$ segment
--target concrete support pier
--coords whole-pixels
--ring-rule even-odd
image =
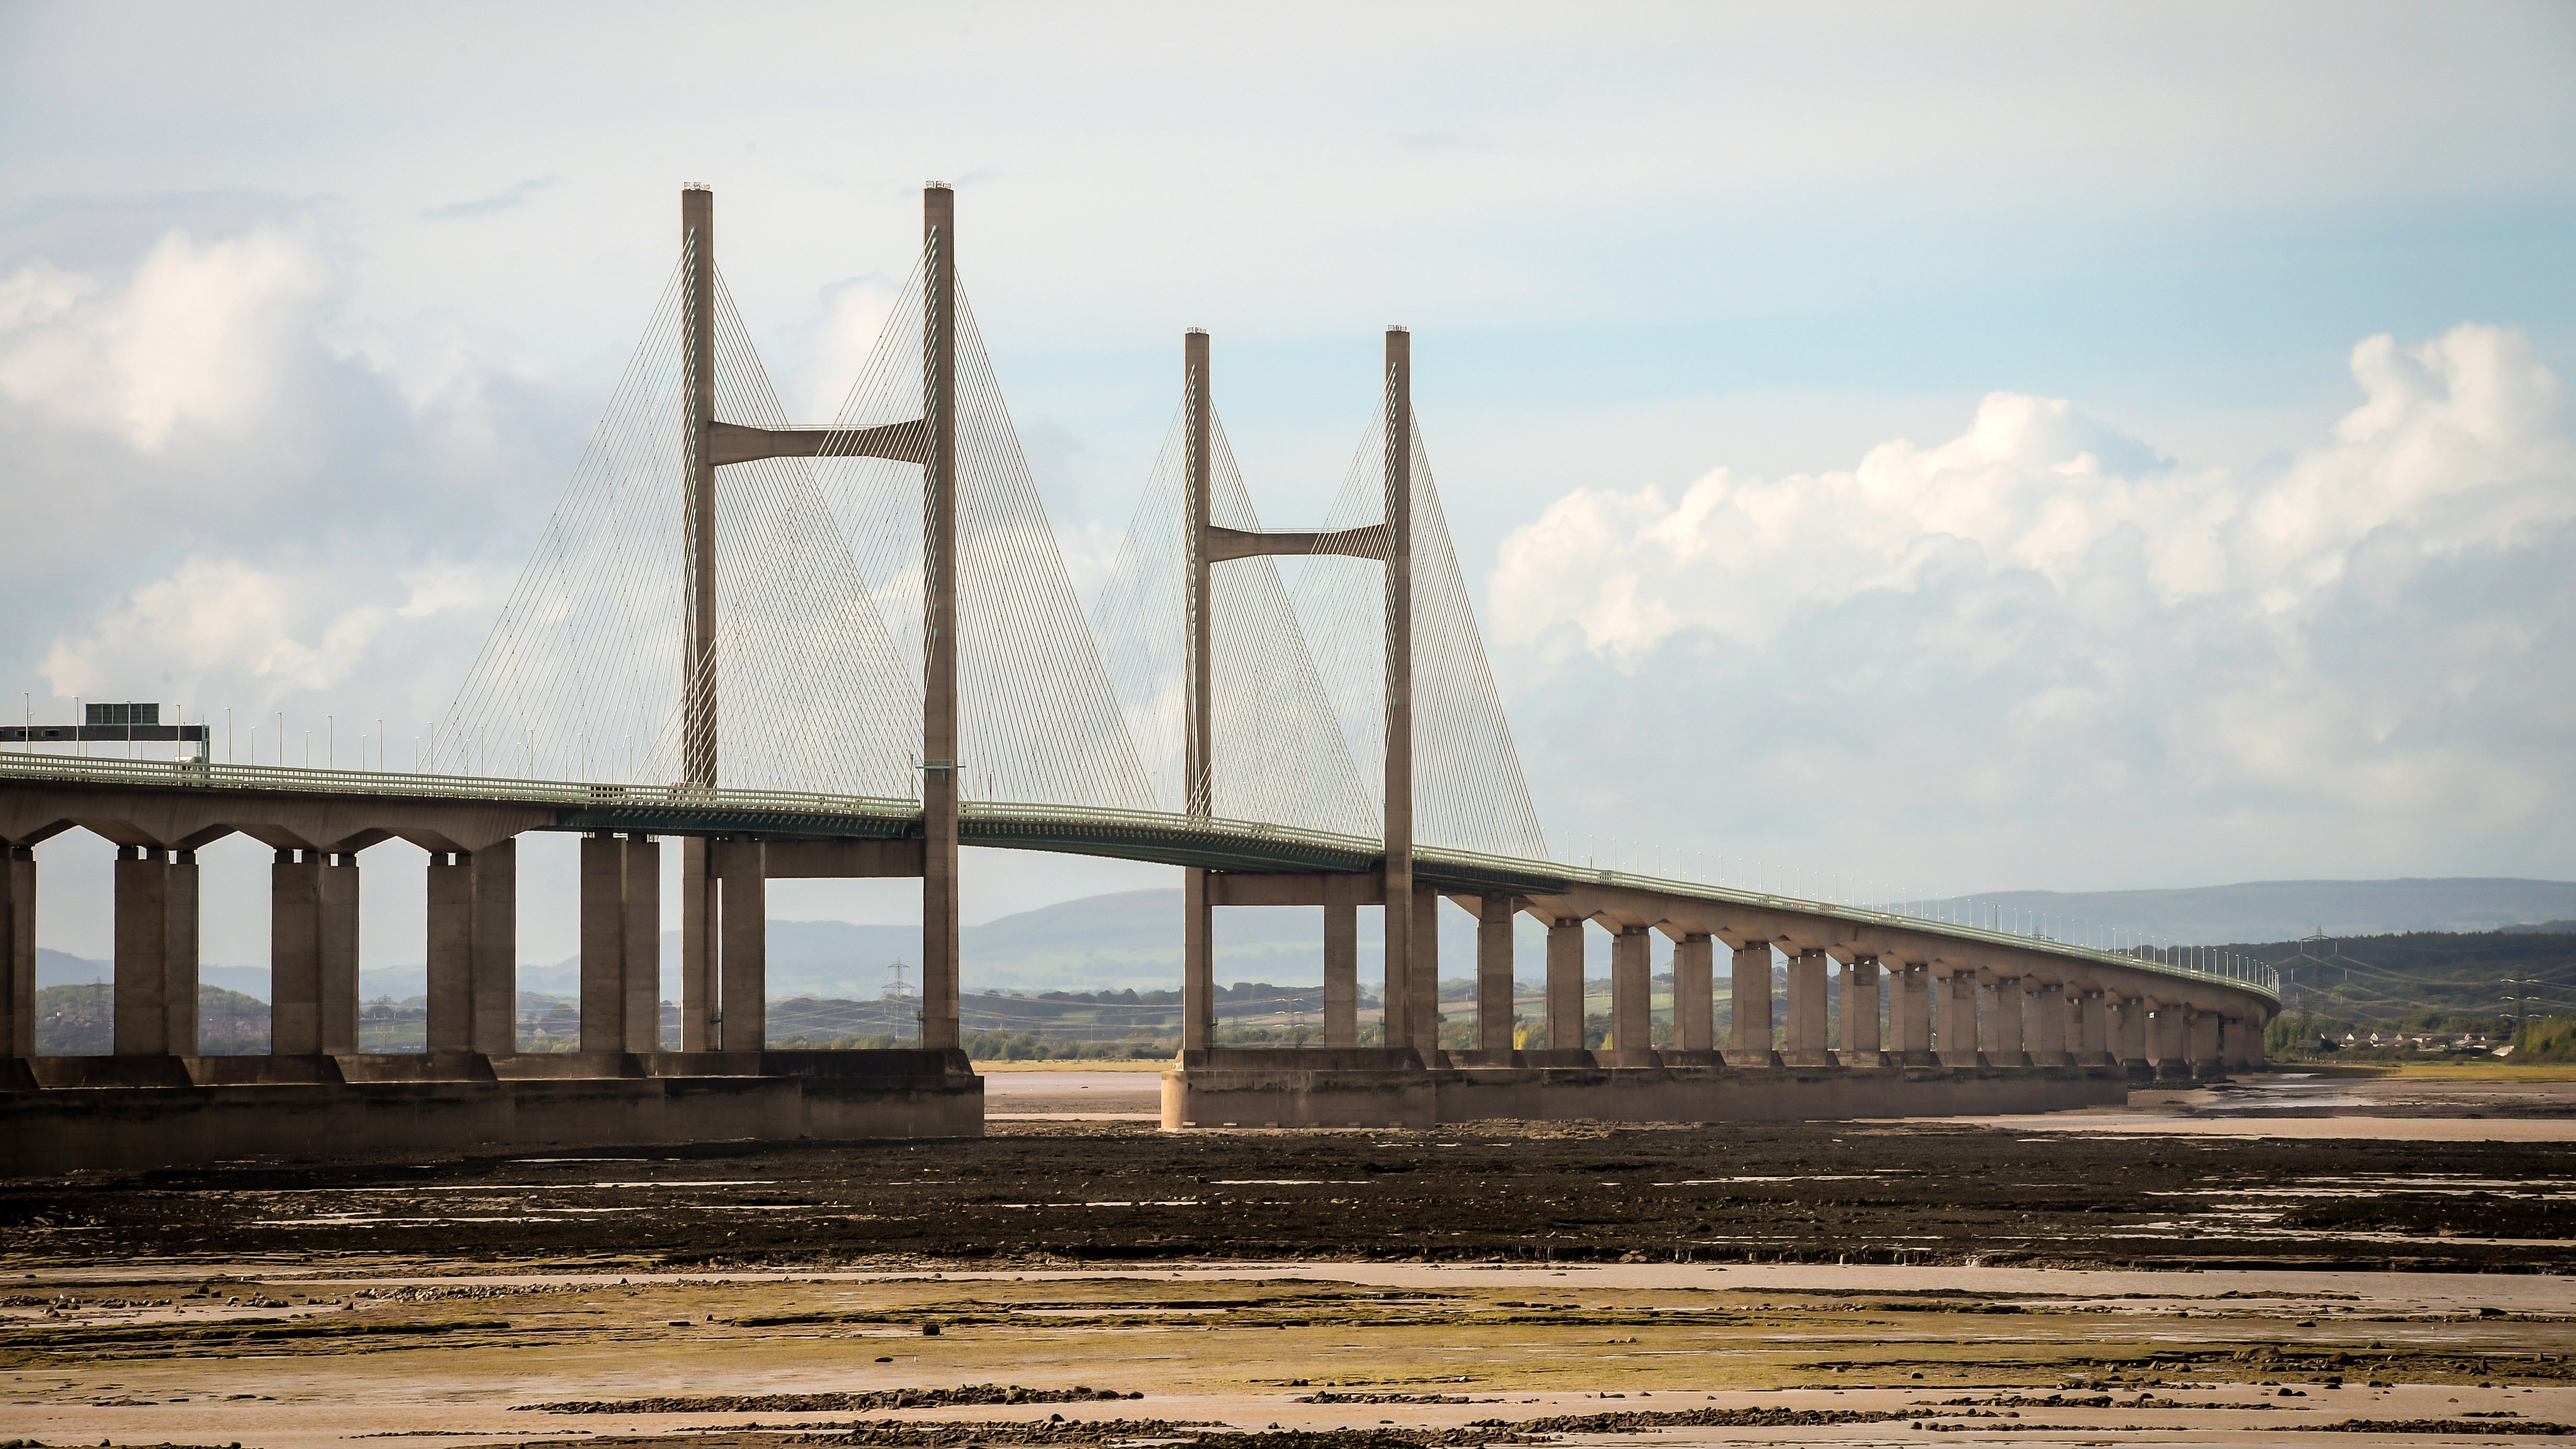
[[[32,1087],[33,1078],[26,1061],[34,1056],[36,968],[36,864],[31,846],[13,843],[0,850],[0,1092]]]
[[[726,859],[722,862],[718,1031],[718,1048],[728,1053],[765,1051],[765,857],[761,841],[719,841],[716,848]],[[925,1017],[925,1042],[931,1032]],[[925,1012],[931,1009],[925,992]]]
[[[462,852],[432,852],[426,870],[426,1050],[433,1058],[460,1062],[475,1055],[476,994],[473,866]]]
[[[1406,969],[1408,1004],[1407,1018],[1410,1046],[1427,1062],[1439,1052],[1438,1031],[1441,1021],[1438,993],[1439,958],[1438,949],[1438,910],[1441,898],[1435,888],[1418,885],[1412,892],[1412,908],[1409,914],[1411,938]]]
[[[1651,935],[1644,927],[1624,928],[1613,941],[1611,1038],[1605,1060],[1622,1065],[1651,1065],[1655,1061],[1651,1029]]]
[[[161,849],[127,845],[119,847],[114,867],[114,1052],[123,1058],[168,1056],[169,999],[169,864]]]
[[[360,871],[355,852],[325,853],[316,876],[318,891],[317,916],[320,1036],[322,1053],[336,1057],[359,1053]]]
[[[2109,1066],[2117,1064],[2110,1051],[2110,1010],[2106,992],[2097,989],[2070,990],[2070,1029],[2073,1035],[2069,1048],[2078,1066]]]
[[[1981,991],[1981,1051],[1988,1065],[1996,1068],[2029,1065],[2024,1048],[2024,994],[2020,980],[2012,977],[1999,977]]]
[[[1787,980],[1788,1015],[1786,1046],[1780,1057],[1784,1065],[1803,1067],[1831,1065],[1832,1061],[1828,1048],[1828,956],[1822,949],[1801,951],[1790,958]]]
[[[1674,1046],[1677,1051],[1697,1055],[1714,1053],[1713,1018],[1713,939],[1705,933],[1689,933],[1675,943],[1673,959]]]
[[[1323,1015],[1324,1045],[1329,1048],[1345,1048],[1357,1046],[1357,906],[1353,904],[1327,904],[1324,908],[1323,957]]]
[[[1871,1067],[1881,1065],[1884,1057],[1882,1029],[1882,986],[1880,962],[1876,956],[1857,955],[1845,970],[1842,994],[1842,1027],[1839,1059],[1845,1067]]]
[[[1928,967],[1920,963],[1910,963],[1903,968],[1896,992],[1894,1011],[1897,1030],[1897,1054],[1901,1065],[1919,1067],[1938,1065],[1933,1047],[1932,979]]]
[[[1739,1068],[1763,1068],[1779,1064],[1773,1049],[1772,996],[1772,949],[1768,940],[1749,940],[1733,949],[1731,964],[1732,1028],[1725,1058],[1727,1066]]]
[[[320,885],[321,861],[319,852],[277,849],[271,875],[271,1052],[278,1056],[319,1056],[323,1051],[322,1033]]]
[[[1507,1053],[1514,1049],[1514,962],[1513,941],[1514,903],[1509,895],[1489,893],[1481,897],[1477,937],[1478,1045],[1482,1052]]]
[[[1939,1063],[1946,1068],[1975,1068],[1983,1065],[1979,1033],[1979,984],[1973,971],[1961,969],[1953,972],[1945,978],[1937,1023],[1937,1052]]]
[[[516,840],[505,838],[474,849],[468,861],[473,883],[473,1005],[472,1050],[490,1056],[516,1053],[517,971],[517,905]]]
[[[1581,920],[1558,919],[1550,921],[1546,943],[1546,1017],[1549,1049],[1553,1051],[1583,1050],[1585,1046],[1585,926]]]

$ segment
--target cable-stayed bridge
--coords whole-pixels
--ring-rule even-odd
[[[292,769],[0,751],[0,836],[9,846],[9,1069],[18,1083],[515,1079],[515,837],[531,829],[582,832],[582,1053],[548,1071],[655,1080],[852,1070],[764,1052],[765,881],[795,876],[917,876],[923,887],[922,1047],[949,1091],[966,1069],[957,1047],[959,851],[966,844],[1155,860],[1185,867],[1184,1057],[1167,1079],[1167,1122],[1399,1120],[1466,1113],[1720,1117],[2059,1103],[2142,1071],[2187,1075],[2255,1064],[2278,991],[2267,970],[2111,941],[2072,944],[1853,906],[1580,867],[1551,859],[1487,661],[1411,400],[1410,334],[1387,331],[1381,393],[1337,493],[1309,530],[1266,528],[1223,433],[1207,334],[1184,337],[1179,406],[1108,580],[1087,616],[1072,586],[960,282],[953,192],[929,187],[920,258],[837,416],[821,427],[789,423],[715,265],[712,193],[684,190],[678,261],[587,451],[416,773]],[[78,826],[117,841],[117,1058],[73,1068],[31,1060],[34,842]],[[195,848],[236,831],[273,846],[274,1059],[297,1067],[192,1066],[195,978]],[[1324,907],[1325,1047],[1309,1053],[1226,1050],[1214,1038],[1212,911],[1253,904]],[[357,853],[397,836],[431,851],[429,1056],[408,1063],[355,1060]],[[1476,1047],[1440,1049],[1436,914],[1444,898],[1478,916]],[[658,1052],[661,846],[680,842],[682,1049]],[[1514,1021],[1512,924],[1523,913],[1547,925],[1547,1019]],[[1357,911],[1376,906],[1385,938],[1384,1019],[1365,1048],[1356,1012]],[[1583,1050],[1583,944],[1589,928],[1614,935],[1610,1046]],[[1650,932],[1673,941],[1673,1039],[1650,1042]],[[1730,1038],[1716,1040],[1715,943],[1731,951]],[[1773,953],[1789,957],[1783,1030],[1773,1016]]]

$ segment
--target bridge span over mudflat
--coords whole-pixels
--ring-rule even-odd
[[[980,1086],[957,1051],[771,1052],[759,1043],[765,881],[782,877],[918,876],[924,837],[919,802],[894,798],[0,754],[0,836],[11,842],[6,905],[12,974],[5,1147],[16,1170],[228,1156],[509,1143],[970,1134],[981,1130]],[[1385,1045],[1359,1047],[1354,916],[1386,898],[1376,841],[1174,812],[968,802],[960,829],[966,844],[1166,862],[1203,871],[1211,905],[1321,905],[1327,910],[1325,1046],[1306,1049],[1191,1047],[1166,1075],[1166,1125],[1404,1125],[1497,1116],[1702,1121],[2025,1111],[2121,1101],[2131,1081],[2213,1076],[2256,1066],[2278,983],[2261,967],[2206,968],[1850,905],[1446,848],[1415,852],[1415,919],[1427,937],[1443,898],[1478,916],[1476,1048],[1439,1049],[1434,940],[1387,974]],[[78,828],[117,844],[116,1055],[41,1059],[31,1052],[35,843]],[[195,1048],[196,849],[236,833],[272,846],[273,1051],[265,1057],[200,1057]],[[397,838],[429,851],[428,1052],[386,1055],[357,1051],[359,855]],[[532,1055],[516,1051],[515,839],[531,830],[582,835],[581,1051]],[[659,840],[703,854],[720,893],[715,948],[686,993],[715,1036],[667,1052],[660,1041]],[[1612,1033],[1602,1050],[1514,1043],[1583,1041],[1584,935],[1612,935]],[[1547,927],[1545,1029],[1514,1022],[1513,916]],[[1672,941],[1672,1039],[1651,1042],[1649,932]],[[1731,975],[1731,1032],[1717,1037],[1714,984],[1720,943]],[[1774,988],[1774,951],[1787,959],[1785,1001]]]
[[[1496,1116],[1700,1121],[2037,1110],[2117,1100],[2135,1077],[2210,1075],[2255,1064],[2278,991],[2265,969],[2209,970],[2149,948],[2101,950],[1870,908],[1568,865],[1546,846],[1448,532],[1411,395],[1411,333],[1389,327],[1372,410],[1342,488],[1315,527],[1265,529],[1214,408],[1210,335],[1182,337],[1180,405],[1109,578],[1087,616],[1075,595],[958,278],[955,196],[927,186],[920,258],[837,417],[820,428],[788,423],[714,263],[712,192],[682,191],[679,259],[626,375],[476,663],[409,774],[216,763],[205,724],[178,723],[185,759],[107,758],[21,736],[0,758],[0,846],[6,846],[0,1170],[445,1145],[948,1135],[981,1131],[981,1086],[959,1046],[959,853],[964,844],[1160,861],[1183,870],[1183,1048],[1164,1080],[1166,1126],[1407,1124]],[[792,877],[917,877],[923,897],[921,1046],[894,1052],[771,1052],[765,1030],[765,882]],[[115,842],[115,1054],[91,1059],[32,1054],[36,843],[77,827]],[[271,846],[272,1052],[207,1058],[197,1045],[199,848],[237,833]],[[1227,1048],[1216,1035],[1214,911],[1261,904],[1323,908],[1323,1046],[1308,1051]],[[367,1055],[356,1038],[361,854],[395,838],[427,850],[428,1051]],[[580,1051],[524,1055],[516,1046],[517,837],[535,830],[580,834]],[[1474,1045],[1442,1045],[1436,923],[1444,900],[1478,919]],[[680,849],[681,1025],[677,1051],[659,1041],[662,848]],[[1544,1020],[1515,1021],[1513,936],[1522,914],[1546,928]],[[1593,929],[1612,936],[1612,1012],[1606,1045],[1586,1049],[1583,944]],[[1357,1011],[1357,920],[1375,906],[1383,934],[1382,1021],[1364,1047]],[[1672,941],[1674,1031],[1658,1045],[1650,1005],[1653,934]],[[1716,1038],[1718,946],[1730,976],[1727,1040]]]

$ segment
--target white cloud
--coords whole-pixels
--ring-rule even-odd
[[[507,590],[507,576],[454,563],[438,563],[383,576],[363,567],[263,568],[238,559],[190,556],[168,576],[137,588],[90,621],[79,633],[56,640],[40,668],[57,697],[123,695],[166,678],[184,699],[222,698],[263,709],[283,694],[344,688],[355,676],[400,666],[387,658],[387,635],[399,622],[448,616],[441,629],[470,634],[490,616]]]
[[[310,229],[261,228],[203,243],[175,229],[155,243],[125,286],[110,291],[92,277],[65,273],[40,257],[0,284],[0,393],[64,422],[120,433],[138,451],[161,452],[182,425],[199,424],[238,434],[274,404],[290,357],[331,281]]]
[[[2157,601],[2170,608],[2196,596],[2234,594],[2279,611],[2343,577],[2351,551],[2382,528],[2395,528],[2427,554],[2506,546],[2526,530],[2576,516],[2576,448],[2561,412],[2560,386],[2516,332],[2467,324],[2411,349],[2377,336],[2355,347],[2351,367],[2366,400],[2336,424],[2332,436],[2274,476],[2242,480],[2223,470],[2172,465],[2060,401],[1999,392],[1984,399],[1966,433],[1931,448],[1898,439],[1872,449],[1854,470],[1766,479],[1718,468],[1669,501],[1660,489],[1574,491],[1503,542],[1492,593],[1499,637],[1531,644],[1561,620],[1577,624],[1584,648],[1631,661],[1678,632],[1698,627],[1753,644],[1773,638],[1797,610],[1878,590],[1912,591],[1946,543],[1972,544],[1992,571],[2028,570],[2068,595],[2093,567],[2097,548],[2134,533]]]
[[[2576,863],[2576,832],[2565,826],[2576,681],[2576,444],[2559,383],[2514,330],[2467,324],[2414,346],[2375,336],[2350,356],[2363,401],[2283,466],[2254,475],[2170,462],[2058,400],[1990,394],[1963,434],[1934,446],[1889,441],[1847,471],[1760,478],[1718,469],[1671,498],[1655,488],[1570,492],[1502,543],[1489,598],[1536,754],[1591,734],[1641,686],[1658,698],[1657,721],[1619,729],[1691,737],[1619,750],[1725,761],[1725,815],[1824,810],[1890,827],[1868,855],[1913,832],[1906,819],[1958,809],[1933,830],[2028,831],[1988,861],[2044,879],[2085,858],[2126,884],[2150,857],[2203,880],[2234,870],[2458,870],[2482,858],[2521,872]],[[2124,866],[2110,864],[2097,822],[2120,821]],[[1572,755],[1540,762],[1533,776],[1584,768]]]

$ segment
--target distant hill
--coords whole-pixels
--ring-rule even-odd
[[[36,1047],[39,1055],[104,1055],[114,1053],[112,986],[102,982],[40,986],[36,994]],[[220,987],[200,987],[200,1050],[207,1055],[259,1054],[268,1051],[270,1018],[267,1003]]]
[[[2419,1030],[2496,1021],[2515,1015],[2563,1014],[2576,1007],[2576,934],[2497,930],[2473,933],[2422,932],[2235,945],[2226,949],[2270,963],[2282,973],[2285,1012],[2345,1027],[2397,1027]]]
[[[2001,907],[2193,945],[2291,940],[2316,933],[2350,938],[2408,932],[2479,932],[2576,919],[2576,883],[2504,878],[2405,878],[2369,881],[2277,881],[2165,890],[2094,892],[1996,892],[1939,902],[1943,913],[1974,922],[1979,907]]]

